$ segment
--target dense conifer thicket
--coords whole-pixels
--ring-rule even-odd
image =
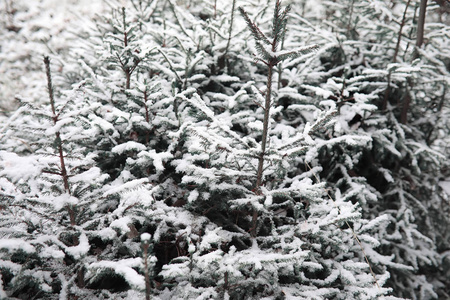
[[[0,299],[404,299],[450,299],[450,210],[448,193],[450,144],[450,43],[449,5],[446,1],[406,0],[283,0],[182,0],[65,1],[66,11],[53,1],[4,0],[0,13],[0,260]]]

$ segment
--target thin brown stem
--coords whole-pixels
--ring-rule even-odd
[[[126,20],[125,7],[122,7],[123,26],[124,38],[124,46],[127,47],[128,45],[127,29],[126,26]]]
[[[77,272],[77,283],[78,287],[82,287],[81,288],[85,287],[85,283],[83,267],[81,265]]]
[[[350,8],[349,17],[349,19],[347,25],[347,36],[350,36],[350,32],[352,31],[352,23],[351,25],[352,19],[354,8],[354,2],[356,1],[352,0]]]
[[[438,121],[442,116],[441,117],[442,109],[443,109],[446,98],[447,89],[447,85],[444,84],[443,91],[442,95],[436,109],[437,109],[437,118],[436,123],[435,121],[433,125],[429,130],[426,139],[427,145],[430,145],[433,131],[436,129],[435,125],[436,125]]]
[[[56,117],[56,113],[54,101],[54,96],[53,91],[51,74],[50,67],[50,60],[48,56],[45,56],[44,58],[44,62],[46,69],[47,81],[47,85],[48,89],[49,97],[50,102],[53,115],[54,118],[55,118]],[[55,124],[57,120],[53,119],[55,120]]]
[[[270,109],[271,103],[272,81],[272,77],[273,71],[275,64],[273,62],[268,64],[267,86],[266,93],[264,110],[263,129],[261,145],[261,151],[259,155],[258,162],[257,175],[257,179],[255,189],[256,193],[260,193],[260,188],[262,184],[263,171],[264,165],[264,158],[266,150],[267,144],[269,127]]]
[[[261,145],[261,151],[258,158],[257,178],[256,183],[255,190],[256,194],[260,195],[263,175],[265,157],[269,132],[269,124],[271,103],[272,85],[273,70],[277,63],[276,59],[272,59],[267,63],[268,67],[267,84],[264,110],[263,129]],[[258,212],[255,207],[253,210],[252,222],[251,235],[256,238],[257,230],[257,226]],[[272,44],[272,51],[275,51],[275,38]]]
[[[403,15],[398,34],[397,41],[392,61],[392,62],[396,64],[399,51],[402,35],[403,28],[406,22],[406,14],[411,0],[408,0]],[[388,99],[390,95],[391,82],[390,84],[391,79],[392,71],[389,71],[387,79],[387,86],[385,91],[384,98],[382,104],[381,109],[384,110],[387,108]]]
[[[229,277],[228,279],[229,275],[227,270],[224,275],[224,281],[223,290],[226,291],[229,289]],[[227,299],[225,297],[226,293],[224,291],[224,295],[223,299]]]
[[[400,46],[402,35],[403,28],[406,22],[406,14],[409,7],[410,3],[411,0],[408,0],[407,4],[406,4],[399,30],[398,34],[397,41],[394,53],[393,59],[393,63],[396,63]]]
[[[233,0],[232,5],[231,15],[230,24],[228,35],[228,39],[224,54],[223,56],[225,57],[227,54],[231,41],[232,32],[234,17],[235,6],[236,0]]]
[[[148,263],[148,253],[149,245],[147,241],[143,246],[144,254],[144,265],[145,269],[144,273],[145,277],[145,285],[146,289],[145,298],[146,300],[150,300],[150,296],[151,288],[149,272]]]
[[[59,154],[61,173],[60,173],[63,180],[64,186],[65,191],[70,195],[71,194],[69,182],[69,176],[66,168],[63,150],[61,136],[59,130],[55,134],[58,154]],[[46,69],[47,82],[48,88],[49,98],[53,116],[52,117],[54,125],[56,125],[59,119],[59,118],[56,112],[52,82],[50,66],[50,60],[48,56],[44,56],[44,62]],[[73,226],[76,224],[75,219],[75,213],[72,207],[68,206],[67,208],[70,220],[71,225]]]
[[[268,66],[267,81],[265,99],[265,103],[263,109],[264,113],[263,120],[263,125],[261,145],[261,149],[258,158],[258,162],[255,187],[254,191],[256,195],[262,195],[261,187],[263,183],[263,178],[264,164],[269,136],[270,109],[272,104],[272,80],[274,69],[277,65],[279,61],[275,55],[266,59],[260,59],[260,61]],[[276,52],[280,41],[280,35],[284,35],[285,29],[285,18],[290,9],[289,5],[280,15],[280,0],[277,0],[275,6],[275,12],[273,22],[272,35],[272,39],[271,41],[264,35],[260,29],[250,18],[243,8],[239,7],[240,11],[251,31],[254,37],[258,41],[263,42],[271,46],[271,51],[272,53]],[[256,237],[257,233],[258,210],[254,206],[252,217],[252,227],[250,228],[250,232],[253,237]]]
[[[145,118],[147,123],[150,124],[149,111],[147,104],[148,99],[148,95],[147,90],[145,90],[144,95],[144,102],[145,114]],[[150,135],[149,131],[146,132],[146,136],[145,139],[147,145],[149,141],[149,135]]]
[[[400,117],[400,121],[402,124],[406,124],[408,119],[408,113],[411,102],[411,97],[410,92],[408,87],[407,86],[405,93],[406,93],[403,99],[402,108]],[[408,80],[408,86],[412,86],[413,84],[411,80]]]
[[[278,78],[277,89],[279,90],[281,88],[282,78],[282,63],[280,62],[278,66]],[[284,45],[285,39],[284,36],[281,42],[281,45],[280,50],[282,50],[284,49]],[[282,29],[285,30],[285,28]]]
[[[124,40],[123,39],[124,47],[125,49],[128,45],[128,39],[126,23],[126,18],[125,7],[122,7],[123,28]],[[124,71],[126,78],[126,89],[130,89],[130,84],[131,74],[132,72],[129,66],[126,65],[121,62],[123,71]]]
[[[420,5],[419,13],[419,17],[417,27],[417,29],[416,48],[414,52],[413,59],[419,58],[419,54],[418,49],[422,46],[424,39],[424,32],[425,20],[427,4],[427,0],[421,0]]]

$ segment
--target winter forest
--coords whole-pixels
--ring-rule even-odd
[[[342,299],[450,299],[450,1],[444,0],[17,0],[0,1],[0,299],[125,300],[220,299]]]

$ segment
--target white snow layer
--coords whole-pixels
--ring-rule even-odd
[[[92,263],[89,267],[89,272],[88,276],[91,277],[95,274],[90,274],[95,270],[97,274],[101,272],[101,270],[107,269],[111,269],[117,274],[122,276],[127,282],[131,286],[136,289],[141,290],[145,289],[145,280],[143,276],[139,275],[137,271],[132,268],[141,267],[142,263],[142,258],[130,258],[117,261],[103,261]]]
[[[0,239],[0,249],[7,249],[9,253],[11,253],[19,250],[19,249],[27,253],[31,253],[35,252],[35,248],[29,243],[25,241],[18,239]]]

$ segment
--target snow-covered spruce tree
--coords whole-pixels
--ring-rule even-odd
[[[83,46],[73,52],[73,58],[81,58],[79,73],[86,78],[80,85],[86,104],[89,108],[84,115],[84,120],[89,128],[95,128],[95,133],[87,142],[97,155],[97,165],[111,176],[109,181],[103,188],[104,203],[95,208],[102,216],[98,226],[104,229],[92,243],[99,253],[97,262],[87,265],[87,287],[102,293],[106,290],[114,293],[125,290],[136,293],[135,297],[145,297],[140,292],[146,290],[145,295],[149,296],[154,284],[152,279],[155,257],[150,254],[151,249],[160,250],[163,246],[155,245],[154,241],[159,242],[159,235],[153,235],[154,240],[147,237],[141,244],[139,237],[141,232],[149,231],[154,234],[156,227],[169,212],[162,212],[163,209],[171,210],[164,201],[171,203],[173,194],[177,192],[172,171],[165,168],[165,163],[171,158],[170,147],[174,148],[167,134],[179,125],[173,103],[172,84],[163,77],[158,75],[152,65],[162,64],[163,56],[158,54],[157,45],[146,31],[153,19],[141,12],[151,10],[155,18],[158,12],[150,1],[140,6],[136,0],[129,7],[113,6],[110,15],[105,15],[77,34],[86,37]],[[165,227],[159,234],[164,235],[171,227]],[[145,253],[147,254],[141,264],[139,257]],[[151,19],[144,21],[143,16]],[[160,199],[158,204],[153,202]],[[130,269],[135,268],[139,273]]]
[[[165,154],[158,155],[155,150],[142,151],[148,149],[142,144],[156,145],[155,137],[150,138],[153,129],[149,124],[156,114],[151,106],[160,96],[156,82],[149,84],[137,82],[136,90],[127,90],[126,98],[120,95],[111,100],[119,100],[111,105],[100,102],[118,90],[124,92],[129,82],[131,70],[121,63],[125,58],[119,56],[117,60],[107,61],[95,67],[109,66],[112,70],[108,75],[119,80],[115,81],[103,79],[84,63],[78,70],[72,66],[70,77],[75,79],[73,71],[78,71],[82,76],[89,72],[92,76],[77,84],[63,99],[60,110],[52,103],[52,115],[32,106],[19,110],[16,114],[31,113],[31,118],[13,118],[8,129],[2,137],[8,140],[17,137],[10,131],[15,130],[22,143],[32,145],[25,150],[35,153],[27,163],[33,172],[26,176],[15,167],[19,158],[12,153],[2,153],[5,161],[2,174],[6,179],[2,188],[4,200],[21,203],[9,205],[6,201],[5,206],[19,211],[6,211],[4,220],[8,220],[12,214],[24,215],[25,222],[32,217],[31,225],[39,224],[38,218],[27,212],[28,203],[45,206],[43,211],[30,208],[34,214],[44,217],[49,213],[55,216],[46,220],[44,233],[50,237],[42,239],[39,231],[28,232],[29,239],[36,237],[37,241],[24,239],[20,226],[12,231],[21,236],[25,244],[7,246],[11,239],[4,240],[3,250],[10,251],[6,256],[5,270],[8,295],[29,299],[29,293],[38,293],[39,297],[49,298],[58,295],[63,298],[109,297],[114,293],[130,289],[130,297],[143,297],[142,292],[150,293],[150,279],[155,260],[147,237],[141,244],[136,227],[147,220],[141,214],[154,199],[152,195],[152,186],[142,184],[149,183],[149,173],[155,173],[151,179],[159,176]],[[53,259],[48,259],[48,264],[56,266],[39,265],[35,267],[25,266],[22,271],[17,264],[11,264],[7,259],[12,252],[20,252],[28,245],[35,246],[37,242],[50,244],[53,248],[45,247],[42,253],[38,250],[34,260],[53,255],[49,251],[55,248]],[[39,172],[50,163],[48,159],[41,162],[42,148],[51,142],[32,132],[38,130],[57,135],[55,144],[60,164],[49,171],[52,177],[63,178],[63,184],[52,178],[52,185],[40,184],[49,180],[47,175]],[[118,160],[124,155],[127,162],[116,168],[101,163],[107,152]],[[51,213],[53,204],[57,210],[67,208],[69,224],[59,224],[64,217],[61,213]],[[135,150],[141,150],[139,154],[148,156],[137,169],[133,160]],[[45,116],[56,123],[49,129],[39,123]],[[60,196],[48,197],[46,193],[58,193],[57,186],[64,186]],[[17,142],[9,146],[18,151]],[[166,117],[158,120],[164,125]],[[77,159],[77,164],[71,163],[70,159]],[[11,183],[16,183],[20,188],[15,188]],[[49,229],[57,238],[50,236]],[[111,175],[101,175],[103,171]],[[85,199],[85,194],[92,189]],[[10,273],[17,276],[11,278]]]
[[[45,58],[49,100],[46,106],[35,105],[31,102],[22,104],[26,108],[20,111],[28,116],[17,124],[11,124],[15,129],[17,137],[32,144],[31,153],[25,157],[6,151],[1,151],[1,180],[0,195],[2,203],[1,225],[1,241],[3,296],[27,299],[32,297],[50,299],[55,292],[68,297],[72,294],[83,295],[84,281],[84,268],[90,249],[87,234],[93,215],[89,207],[100,198],[100,187],[109,176],[102,174],[99,168],[95,166],[94,156],[79,142],[87,137],[77,123],[82,110],[77,93],[70,93],[63,97],[55,97],[50,68],[50,58]],[[27,136],[31,131],[37,137],[28,141]]]
[[[421,61],[413,61],[415,29],[414,15],[420,1],[399,1],[392,4],[395,8],[389,7],[390,3],[365,1],[352,1],[349,8],[349,1],[336,1],[328,7],[328,15],[337,17],[332,25],[339,38],[331,55],[323,55],[304,80],[293,79],[302,82],[304,87],[318,96],[336,101],[340,111],[340,116],[332,134],[337,137],[353,133],[370,138],[372,142],[358,148],[323,147],[320,152],[324,178],[342,193],[350,192],[351,201],[363,203],[363,215],[370,219],[383,214],[387,214],[390,224],[386,232],[372,236],[382,244],[381,250],[384,255],[394,255],[394,261],[384,263],[392,274],[387,284],[392,287],[395,295],[416,299],[428,299],[444,296],[446,277],[442,267],[439,253],[448,249],[447,238],[438,232],[447,233],[448,224],[445,210],[438,210],[437,207],[446,207],[446,196],[438,185],[445,155],[439,154],[443,149],[441,139],[427,139],[431,131],[438,135],[439,128],[447,128],[448,124],[438,123],[436,127],[429,122],[436,119],[441,121],[442,107],[448,82],[442,79],[449,73],[443,66],[444,60],[440,55],[448,50],[443,47],[436,51],[436,46],[440,44],[442,33],[447,31],[442,23],[429,25],[436,29],[424,49],[418,51],[422,54]],[[310,33],[321,40],[327,32],[317,30]],[[303,24],[312,29],[317,25],[298,18]],[[388,111],[377,111],[376,106],[383,108],[388,107]],[[440,109],[432,109],[431,103],[435,103]],[[368,256],[375,265],[378,259]],[[429,212],[434,212],[431,219]]]
[[[186,189],[185,208],[195,214],[202,215],[203,227],[189,227],[177,234],[185,241],[185,253],[162,268],[161,275],[166,282],[170,280],[176,285],[168,295],[185,299],[198,298],[250,299],[294,297],[298,299],[325,298],[348,299],[376,299],[389,291],[380,287],[389,275],[382,271],[380,276],[371,273],[350,224],[357,229],[371,252],[379,244],[367,234],[386,227],[383,217],[369,222],[360,218],[360,208],[337,194],[336,201],[326,195],[325,186],[315,178],[314,173],[319,172],[320,166],[311,170],[305,168],[305,153],[309,151],[308,160],[316,156],[318,145],[311,137],[329,124],[335,111],[332,101],[321,102],[327,110],[321,111],[314,107],[298,105],[298,111],[304,109],[314,113],[305,114],[310,122],[281,123],[285,107],[276,104],[281,100],[272,83],[275,67],[282,61],[290,62],[318,48],[312,45],[291,50],[280,50],[287,33],[286,26],[289,6],[282,10],[280,1],[276,1],[274,9],[263,7],[273,12],[271,32],[265,34],[244,9],[239,8],[253,36],[261,65],[250,74],[240,74],[252,78],[266,76],[265,87],[260,87],[254,82],[243,83],[237,82],[231,86],[237,90],[235,94],[220,96],[230,104],[229,111],[213,111],[206,100],[212,98],[213,94],[206,94],[208,98],[193,93],[184,99],[189,117],[185,117],[182,127],[185,137],[183,157],[173,162],[179,172],[184,173],[181,184]],[[367,142],[367,138],[345,136],[330,143],[359,144]],[[301,98],[296,91],[290,90],[290,97]],[[391,259],[373,254],[384,262]],[[234,106],[245,107],[242,111],[234,110]],[[234,111],[239,117],[229,114]]]
[[[164,103],[157,103],[163,108],[156,114],[155,102],[162,98],[160,90],[165,81],[159,79],[152,82],[142,75],[148,71],[143,66],[148,55],[148,48],[140,48],[137,36],[139,32],[131,33],[133,23],[128,22],[125,8],[112,11],[114,15],[104,23],[96,23],[105,26],[101,36],[92,34],[94,53],[78,48],[74,49],[76,60],[63,63],[65,78],[59,78],[59,82],[71,83],[78,78],[85,78],[76,84],[70,97],[62,97],[70,100],[61,105],[72,119],[59,121],[57,125],[70,133],[67,141],[63,139],[61,144],[77,150],[79,161],[90,166],[97,166],[91,172],[72,177],[94,189],[92,198],[84,199],[90,204],[79,213],[83,218],[76,222],[77,230],[83,232],[82,255],[72,262],[73,258],[60,252],[59,260],[68,259],[69,263],[64,277],[53,278],[46,274],[42,287],[36,284],[36,291],[41,289],[47,293],[43,297],[59,296],[63,298],[82,297],[108,297],[121,291],[130,289],[130,297],[143,297],[142,292],[150,293],[150,279],[155,260],[151,253],[152,246],[147,239],[141,244],[136,227],[142,228],[147,219],[142,216],[154,199],[152,195],[153,186],[145,184],[161,176],[166,179],[171,176],[161,174],[166,153],[156,153],[157,146],[163,149],[167,145],[164,138],[165,126],[172,126],[172,108]],[[14,118],[3,137],[8,143],[8,148],[21,153],[20,144],[26,145],[25,150],[32,152],[41,151],[42,138],[32,132],[46,126],[39,126],[40,118]],[[36,203],[48,204],[46,198],[40,195],[49,191],[34,184],[46,178],[36,171],[28,177],[24,176],[33,186],[32,196]],[[14,285],[15,281],[7,276],[8,294],[20,293],[39,281],[28,281],[29,285]],[[69,170],[69,163],[65,161],[68,176],[72,176],[86,168]],[[58,230],[61,226],[47,222],[46,226],[55,228],[56,234],[64,234],[64,229]],[[22,201],[24,197],[6,194],[4,199]],[[18,169],[7,167],[4,171],[5,176],[12,176]],[[12,156],[5,155],[5,165],[17,163]],[[5,183],[18,181],[23,173],[19,173]],[[26,107],[18,111],[16,115],[29,111]],[[19,134],[20,141],[11,132],[15,129]],[[152,123],[160,124],[157,133]],[[56,260],[49,260],[54,265],[62,264]],[[98,181],[103,181],[101,186],[93,185]],[[39,271],[28,266],[29,272]],[[170,112],[163,111],[164,107],[170,107]],[[54,286],[52,291],[44,284]],[[63,148],[63,157],[73,158],[66,155]],[[40,275],[36,272],[39,280],[43,281]],[[28,298],[25,293],[19,297]],[[45,114],[39,110],[38,116]],[[58,118],[64,114],[57,112]],[[110,175],[99,176],[104,172]],[[14,139],[20,142],[9,142]],[[54,222],[60,221],[55,217]]]

